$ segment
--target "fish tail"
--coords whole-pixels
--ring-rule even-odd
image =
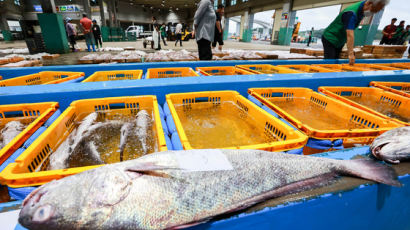
[[[353,160],[349,160],[344,162],[342,169],[339,173],[346,175],[354,176],[373,181],[397,187],[401,187],[401,183],[397,179],[397,175],[394,169],[387,165],[379,163],[373,160],[363,159],[357,159]]]

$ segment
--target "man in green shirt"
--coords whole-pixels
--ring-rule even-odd
[[[401,45],[400,42],[401,42],[401,38],[403,35],[405,31],[404,27],[405,25],[405,21],[401,21],[399,25],[396,29],[396,31],[394,35],[393,36],[392,41],[392,45]]]
[[[166,26],[164,22],[160,28],[161,36],[163,42],[166,47],[167,45],[167,44],[165,40],[165,38],[167,38],[166,30]]]
[[[340,13],[332,23],[326,28],[322,37],[322,41],[324,49],[324,53],[325,59],[338,59],[341,51],[346,43],[347,42],[348,53],[349,57],[349,64],[353,65],[355,63],[354,44],[354,31],[360,24],[363,18],[371,15],[380,11],[388,4],[390,0],[366,0],[354,4],[348,7]]]

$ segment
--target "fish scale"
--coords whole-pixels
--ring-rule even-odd
[[[157,153],[144,156],[138,159],[104,166],[46,184],[35,191],[24,201],[19,221],[22,225],[31,229],[162,229],[202,222],[218,215],[239,210],[267,199],[324,185],[330,181],[329,175],[343,174],[356,176],[398,186],[394,170],[384,165],[367,160],[355,160],[345,161],[252,150],[190,150],[188,151],[173,151]],[[203,166],[207,160],[214,160],[219,158],[219,169],[213,168],[210,172]],[[180,160],[191,160],[192,166]],[[198,167],[198,170],[188,169]]]

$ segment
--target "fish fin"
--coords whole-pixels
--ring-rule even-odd
[[[387,165],[379,163],[373,160],[365,159],[357,159],[345,161],[341,170],[338,170],[338,173],[345,175],[355,176],[361,178],[393,186],[400,187],[403,185],[397,180],[397,175],[394,169]]]
[[[124,170],[128,173],[136,173],[142,175],[147,175],[156,177],[171,178],[171,176],[163,172],[159,172],[157,171],[172,170],[180,170],[180,168],[178,168],[166,166],[157,165],[153,163],[145,163],[133,167],[129,167]]]

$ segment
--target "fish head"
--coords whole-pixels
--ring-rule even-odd
[[[24,200],[19,216],[19,222],[25,227],[31,229],[81,229],[87,226],[98,226],[106,221],[110,216],[116,205],[120,204],[129,194],[131,181],[127,174],[122,171],[112,168],[109,170],[99,170],[97,169],[88,171],[45,184],[34,191]]]
[[[150,117],[147,111],[145,110],[140,110],[137,114],[136,116],[138,117],[136,118],[141,117],[147,118],[148,117],[149,118]]]
[[[405,160],[410,159],[410,127],[403,127],[387,132],[380,136],[375,139],[371,146],[372,155],[381,160],[391,163],[395,164],[400,163],[401,160]]]

